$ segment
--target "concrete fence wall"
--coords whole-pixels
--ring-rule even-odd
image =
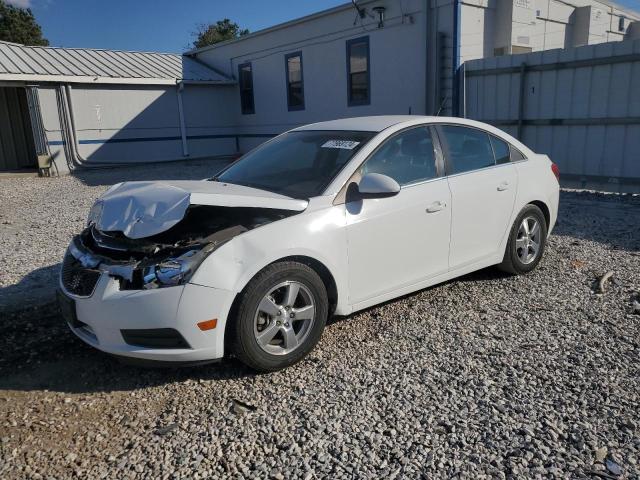
[[[640,192],[640,40],[627,41],[469,61],[464,64],[464,116],[496,125],[518,138],[535,151],[549,155],[560,167],[563,186],[622,192]]]

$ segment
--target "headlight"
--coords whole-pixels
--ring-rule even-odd
[[[145,268],[143,273],[144,289],[150,289],[175,286],[186,283],[191,276],[195,271],[202,259],[200,255],[195,255],[200,252],[197,250],[191,250],[180,256],[175,258],[170,258],[150,267]]]
[[[87,220],[87,227],[98,222],[102,214],[103,208],[103,203],[100,201],[96,201],[90,210]]]

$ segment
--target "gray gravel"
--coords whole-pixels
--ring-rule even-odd
[[[640,478],[640,316],[633,304],[640,301],[640,197],[563,192],[560,221],[538,270],[527,276],[509,277],[488,269],[342,319],[332,319],[319,345],[307,360],[282,372],[257,376],[233,360],[197,368],[174,370],[145,370],[124,366],[71,337],[52,307],[44,306],[5,316],[0,327],[0,472],[2,478],[401,478],[606,478]],[[41,182],[20,180],[1,182],[2,220],[14,222],[8,235],[3,225],[2,244],[20,253],[18,262],[4,251],[1,296],[34,267],[50,268],[40,281],[46,282],[71,233],[82,227],[86,208],[105,186],[69,178]],[[164,178],[188,171],[175,165],[159,167],[153,174]],[[41,205],[43,198],[66,198],[67,212]],[[596,294],[597,279],[610,270],[614,273],[603,294]],[[33,243],[18,225],[38,225],[37,242]],[[204,177],[207,165],[191,170]]]

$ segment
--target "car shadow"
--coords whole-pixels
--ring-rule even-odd
[[[77,393],[128,391],[189,380],[225,380],[257,375],[236,360],[226,359],[211,364],[188,367],[168,367],[156,368],[127,365],[114,357],[87,345],[70,332],[60,313],[56,302],[7,315],[0,326],[0,347],[4,353],[0,360],[0,390],[26,391],[45,390],[56,392]]]
[[[500,270],[496,267],[492,266],[450,280],[406,294],[356,312],[356,314],[365,313],[375,310],[379,308],[402,300],[409,299],[413,297],[417,297],[427,290],[438,289],[446,285],[453,283],[478,282],[485,282],[495,280],[500,280],[512,277],[513,275]],[[335,315],[327,321],[327,325],[332,325],[350,319],[353,315],[341,316]]]
[[[61,263],[58,263],[33,270],[26,275],[17,283],[0,287],[0,317],[4,322],[4,317],[15,311],[19,311],[34,305],[45,305],[55,300],[55,295]]]

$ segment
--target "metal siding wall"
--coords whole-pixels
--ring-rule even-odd
[[[73,103],[80,154],[90,163],[141,162],[156,160],[168,160],[182,158],[179,123],[177,110],[176,87],[94,86],[81,86],[72,88]],[[169,137],[174,140],[161,141],[152,139]],[[139,138],[139,141],[125,141]],[[147,137],[151,141],[144,141]]]
[[[72,88],[73,101],[80,155],[87,160],[87,165],[110,163],[141,163],[176,160],[184,158],[182,152],[176,90],[176,86],[155,86],[79,85]],[[183,93],[185,117],[190,158],[224,155],[233,155],[235,151],[235,138],[210,138],[215,135],[229,135],[237,132],[232,127],[235,117],[229,114],[231,108],[236,106],[237,92],[233,86],[204,85],[187,85]],[[62,142],[54,87],[38,87],[44,128],[51,152],[60,171],[65,172],[70,170]]]
[[[29,118],[25,93],[23,89],[11,87],[0,87],[0,170],[14,170],[28,168],[35,168],[36,164],[35,148]]]
[[[549,155],[560,166],[564,185],[627,192],[640,192],[640,56],[616,64],[616,57],[628,55],[640,55],[640,40],[601,44],[562,50],[555,50],[471,61],[466,63],[466,115],[471,118],[495,124],[511,134],[517,134],[521,75],[517,69],[523,62],[532,70],[526,72],[524,80],[522,141],[535,151]],[[567,66],[562,63],[577,60],[596,61],[591,65]],[[554,64],[541,70],[535,67]],[[511,68],[505,71],[494,69]]]

